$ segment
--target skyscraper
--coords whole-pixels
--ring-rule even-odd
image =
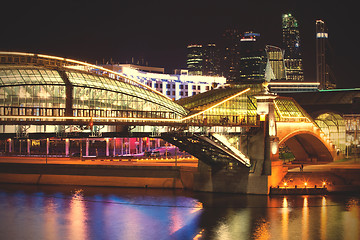
[[[266,54],[263,47],[260,47],[258,41],[260,34],[250,31],[244,33],[240,41],[240,54],[239,69],[239,73],[237,77],[237,82],[242,81],[240,82],[249,81],[256,81],[256,80],[260,81],[264,80],[266,65]]]
[[[189,75],[193,75],[216,76],[220,76],[220,61],[219,50],[215,43],[210,43],[208,44],[196,44],[188,45],[187,50],[188,48],[187,63],[187,68],[189,72]]]
[[[265,49],[265,50],[267,54],[267,64],[268,68],[267,71],[268,75],[268,79],[273,80],[285,80],[286,78],[285,66],[284,61],[284,53],[282,49],[278,47],[274,46],[267,45]]]
[[[216,44],[212,43],[208,43],[210,44],[203,44],[203,48],[202,53],[203,53],[202,70],[202,75],[209,76],[220,76],[220,56],[219,49]]]
[[[304,81],[303,70],[300,42],[300,38],[297,20],[290,14],[284,14],[282,17],[282,23],[283,45],[283,49],[285,50],[284,57],[287,79],[289,81]]]
[[[329,57],[330,59],[329,52],[328,35],[326,27],[325,22],[321,20],[316,20],[316,64],[317,76],[317,80],[320,84],[319,88],[321,89],[325,89],[336,88],[335,79],[335,78],[332,73],[331,69],[329,65],[330,64]]]
[[[221,71],[228,81],[234,81],[236,80],[238,75],[239,69],[240,52],[239,47],[241,36],[238,30],[234,29],[227,29],[222,36],[221,47],[221,57],[222,55],[221,64]]]
[[[202,66],[203,56],[202,49],[202,45],[198,44],[187,45],[188,52],[187,57],[187,68],[189,71],[189,75],[202,75]]]

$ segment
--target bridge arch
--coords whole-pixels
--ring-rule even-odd
[[[319,134],[319,131],[315,131],[304,129],[300,129],[293,131],[279,139],[279,146],[287,146],[294,155],[296,160],[301,161],[307,162],[328,161],[333,161],[335,156],[335,152],[332,146],[328,140],[324,139],[324,137]]]

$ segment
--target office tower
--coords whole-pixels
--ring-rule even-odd
[[[202,64],[203,60],[202,45],[198,44],[187,45],[188,54],[187,52],[187,68],[189,71],[189,75],[202,75]]]
[[[290,14],[284,14],[282,17],[282,25],[283,43],[283,47],[285,51],[284,56],[285,65],[286,69],[286,76],[288,81],[304,81],[302,61],[301,53],[300,38],[297,20]]]
[[[266,55],[263,47],[260,47],[258,41],[260,34],[251,31],[249,32],[245,32],[242,37],[240,41],[240,59],[239,63],[237,81],[244,82],[244,81],[248,82],[249,81],[260,80],[260,81],[264,80],[265,75],[266,63]]]
[[[203,57],[202,66],[202,75],[207,76],[221,76],[220,67],[220,55],[218,47],[214,43],[210,43],[208,44],[204,44],[202,48]]]
[[[286,75],[284,57],[284,53],[282,49],[278,47],[274,46],[267,45],[265,49],[267,56],[267,67],[266,72],[267,74],[266,79],[269,80],[286,80]]]
[[[330,66],[330,55],[327,29],[324,21],[320,20],[316,20],[316,62],[317,80],[320,84],[319,89],[327,89],[336,88],[336,81],[334,76],[332,73]]]
[[[229,81],[235,81],[238,75],[239,70],[240,52],[239,48],[240,40],[240,33],[235,29],[227,29],[222,36],[222,39],[220,47],[221,49],[221,71],[224,77]]]

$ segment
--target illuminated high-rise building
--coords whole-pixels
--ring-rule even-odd
[[[188,52],[187,57],[187,68],[189,71],[189,75],[202,75],[202,68],[203,56],[203,52],[202,45],[198,44],[187,45]]]
[[[266,54],[263,47],[260,47],[258,41],[260,34],[250,31],[244,33],[240,41],[240,54],[239,69],[239,73],[237,77],[237,82],[241,81],[242,82],[247,81],[245,82],[251,81],[249,82],[258,81],[263,81],[265,76],[266,64],[267,60],[266,59]]]
[[[187,63],[187,68],[189,72],[189,75],[217,76],[220,76],[220,59],[219,50],[215,43],[210,43],[208,44],[196,44],[188,45],[187,50],[188,48]]]
[[[298,23],[292,14],[284,14],[282,17],[282,30],[283,40],[284,58],[286,70],[286,79],[289,81],[304,81],[303,67],[301,53],[300,40],[300,36],[298,27]]]
[[[316,20],[316,62],[317,78],[317,82],[320,83],[319,89],[329,89],[336,88],[336,81],[334,76],[332,73],[330,66],[329,46],[328,37],[328,33],[326,27],[325,22],[321,20]]]
[[[267,45],[265,49],[267,56],[267,67],[266,71],[267,73],[267,77],[266,75],[267,80],[284,80],[286,79],[286,75],[284,59],[284,52],[281,48],[274,46]]]

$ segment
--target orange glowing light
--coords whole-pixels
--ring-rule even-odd
[[[304,183],[305,187],[306,187],[308,183],[306,182]]]
[[[266,119],[266,115],[265,114],[261,114],[260,117],[260,121],[265,121]]]
[[[287,186],[287,182],[284,182],[284,186],[286,187]]]

